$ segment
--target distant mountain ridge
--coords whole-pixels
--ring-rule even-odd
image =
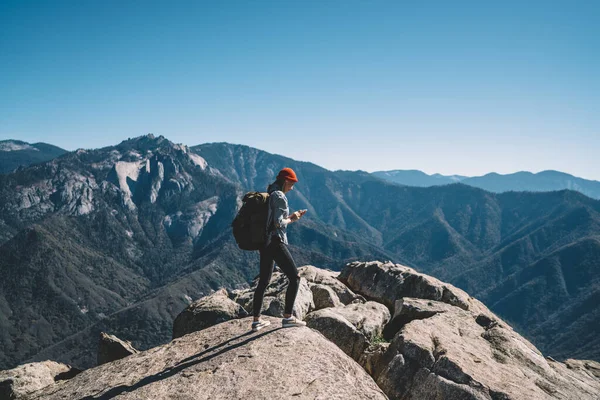
[[[525,172],[519,172],[511,174],[503,175],[491,173],[481,177],[474,177],[463,180],[462,183],[477,187],[494,192],[519,191],[531,191],[535,192],[561,190],[567,189],[577,191],[595,199],[600,199],[600,181],[583,179],[566,173],[550,170],[537,173]]]
[[[59,147],[49,144],[40,142],[31,144],[26,142],[11,139],[0,141],[0,173],[7,173],[12,171],[21,166],[25,167],[34,164],[50,160],[66,153],[67,151]]]
[[[389,171],[376,171],[372,173],[373,175],[391,182],[398,183],[403,185],[421,187],[425,187],[449,184],[460,182],[467,178],[466,176],[455,175],[447,176],[439,174],[435,174],[429,175],[419,170],[391,170]]]
[[[454,183],[458,182],[483,189],[491,192],[500,193],[510,191],[530,191],[535,192],[552,191],[568,189],[580,192],[591,198],[600,199],[600,181],[583,179],[563,172],[548,170],[535,173],[523,171],[504,175],[496,173],[491,173],[477,177],[469,177],[456,175],[448,176],[437,174],[429,175],[419,170],[394,170],[390,171],[376,171],[371,174],[387,181],[409,186],[427,187]]]

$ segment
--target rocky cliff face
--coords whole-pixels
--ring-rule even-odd
[[[116,146],[94,150],[82,150],[0,177],[0,272],[4,278],[0,282],[0,366],[12,366],[59,342],[92,326],[98,327],[85,335],[96,338],[100,331],[119,325],[125,328],[116,331],[129,339],[133,328],[120,324],[124,319],[156,326],[145,336],[137,334],[138,346],[156,345],[170,338],[172,320],[189,302],[188,297],[207,293],[213,284],[210,279],[194,277],[181,279],[182,272],[208,275],[197,270],[210,267],[205,257],[196,254],[223,235],[235,215],[239,190],[185,146],[173,144],[162,137],[147,136],[126,141]],[[155,315],[141,317],[148,294],[160,287],[163,297],[151,309]],[[250,279],[241,268],[233,274],[223,272],[220,279],[230,287]],[[95,357],[87,354],[80,367],[93,365]],[[171,291],[165,286],[178,280],[179,290]],[[73,346],[56,351],[63,355],[73,350]],[[71,363],[82,358],[78,356],[64,361]],[[215,259],[214,253],[207,258]]]
[[[453,399],[493,400],[504,399],[597,399],[600,392],[600,364],[592,361],[570,360],[564,363],[545,357],[530,343],[475,299],[456,287],[401,265],[374,261],[348,264],[339,274],[309,266],[301,268],[302,281],[311,289],[297,301],[295,312],[300,313],[307,307],[308,328],[281,329],[279,318],[267,316],[272,325],[259,332],[250,332],[251,317],[241,317],[235,303],[249,305],[248,291],[218,292],[195,303],[186,312],[186,327],[197,326],[200,331],[189,333],[166,344],[86,371],[66,381],[46,383],[46,387],[28,391],[22,386],[22,399],[84,399],[137,398],[212,399],[319,398],[336,399],[412,399],[416,400]],[[331,306],[317,309],[311,292],[320,293],[323,286],[330,289],[327,293],[337,299]],[[267,292],[276,300],[286,288],[279,284],[280,277],[275,276]],[[264,308],[267,314],[277,314],[279,309],[268,306],[275,300],[265,300]]]

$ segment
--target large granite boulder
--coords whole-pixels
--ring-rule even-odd
[[[288,281],[285,275],[279,272],[274,272],[270,282],[265,291],[265,295],[263,301],[262,314],[277,317],[283,317],[285,302],[285,296],[288,285]],[[299,319],[303,320],[307,314],[315,308],[312,292],[309,287],[306,279],[301,277],[298,292],[294,306],[293,313]],[[253,300],[255,287],[258,282],[256,280],[254,287],[240,290],[233,291],[231,297],[239,304],[251,315],[253,311]]]
[[[343,306],[343,305],[334,289],[327,285],[315,283],[309,283],[309,287],[313,295],[313,299],[316,311],[324,308],[335,307],[339,307]]]
[[[384,327],[383,335],[386,340],[391,340],[396,333],[407,323],[414,320],[428,318],[438,313],[449,312],[454,311],[454,306],[449,305],[438,301],[428,300],[407,297],[396,300],[394,308],[394,314],[390,322]]]
[[[223,288],[209,295],[201,298],[190,305],[176,317],[173,326],[173,338],[180,337],[189,333],[201,330],[222,322],[238,318],[242,318],[248,316],[247,311],[240,305],[229,299],[228,294],[226,289]]]
[[[100,365],[117,360],[138,352],[129,341],[123,341],[115,336],[102,332],[100,334],[97,361],[98,365]]]
[[[373,262],[353,262],[345,265],[338,278],[352,290],[370,299],[384,304],[394,311],[395,301],[405,297],[409,297],[440,301],[476,313],[493,315],[485,305],[462,290],[428,275],[422,274],[409,267],[388,262],[371,261]]]
[[[71,379],[35,393],[31,398],[48,400],[92,398],[99,399],[117,398],[124,399],[204,399],[208,400],[231,399],[373,399],[382,400],[387,398],[363,369],[336,346],[317,332],[307,328],[281,329],[274,318],[264,317],[273,321],[272,325],[258,332],[248,331],[252,318],[248,317],[228,321],[178,338],[167,344],[88,370]]]
[[[356,303],[334,308],[327,308],[316,311],[309,314],[306,321],[308,326],[319,331],[327,338],[340,347],[343,351],[354,359],[359,361],[365,350],[376,338],[381,336],[384,327],[390,319],[390,314],[388,309],[384,305],[374,302],[367,302],[365,303]]]
[[[561,363],[545,357],[530,343],[478,301],[459,289],[407,267],[390,263],[368,262],[348,264],[338,277],[356,293],[386,305],[393,311],[393,317],[383,330],[383,338],[370,342],[361,337],[357,324],[340,315],[340,307],[323,309],[309,314],[307,320],[310,326],[316,328],[359,362],[391,399],[437,400],[446,399],[597,399],[600,392],[600,380],[597,376],[598,363],[576,360]]]
[[[525,400],[546,399],[597,399],[600,392],[600,380],[591,374],[574,369],[568,369],[565,364],[546,359],[534,346],[507,326],[480,314],[476,314],[454,307],[445,310],[438,305],[441,311],[425,318],[417,313],[413,314],[416,319],[406,322],[393,339],[387,351],[380,359],[374,376],[378,384],[391,399],[521,399]]]
[[[309,265],[298,268],[298,270],[301,277],[305,278],[310,287],[315,284],[324,285],[332,289],[342,303],[346,305],[358,299],[363,300],[362,296],[358,295],[340,281],[338,277],[340,273],[338,272],[322,269]]]
[[[59,381],[69,379],[81,372],[81,371],[68,365],[51,361],[44,361],[33,363],[25,364],[10,370],[0,371],[0,399],[27,399],[29,395]]]

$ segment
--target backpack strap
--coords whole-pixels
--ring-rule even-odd
[[[274,230],[275,232],[275,227],[273,219],[272,204],[272,197],[273,199],[272,193],[276,191],[278,191],[278,189],[274,189],[270,191],[269,192],[268,207],[267,228],[267,235],[270,235]]]

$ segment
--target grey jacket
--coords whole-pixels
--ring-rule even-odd
[[[286,229],[287,231],[287,223],[285,220],[289,218],[289,208],[287,199],[285,195],[281,190],[281,187],[275,183],[274,183],[269,186],[267,191],[270,193],[269,202],[269,206],[267,218],[267,234],[266,247],[270,244],[273,236],[278,236],[284,244],[288,244]]]

